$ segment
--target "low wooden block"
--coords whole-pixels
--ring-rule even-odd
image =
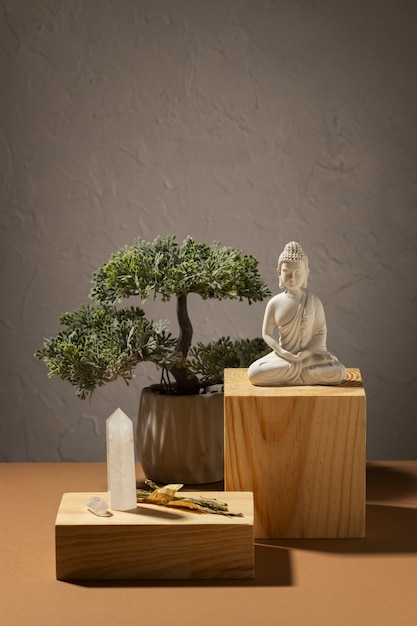
[[[226,369],[225,374],[224,399],[225,415],[225,490],[253,491],[255,510],[254,535],[258,538],[355,538],[365,536],[366,399],[359,369],[348,369],[346,381],[338,386],[255,387],[248,381],[246,369]]]
[[[244,517],[228,517],[212,514],[204,514],[148,504],[138,504],[136,510],[124,512],[114,511],[107,517],[98,517],[88,510],[85,503],[92,495],[97,495],[108,502],[108,493],[64,493],[58,512],[55,526],[56,548],[56,575],[59,580],[138,579],[236,579],[253,578],[254,571],[253,518],[253,497],[252,493],[210,492],[210,497],[227,502],[231,512],[243,513]],[[183,493],[196,498],[204,493]]]

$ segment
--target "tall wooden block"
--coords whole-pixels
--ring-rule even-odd
[[[56,576],[61,580],[164,579],[236,579],[254,578],[253,515],[253,497],[251,493],[210,492],[209,496],[228,503],[229,512],[242,513],[244,517],[229,517],[212,514],[200,514],[196,512],[147,504],[139,504],[136,509],[125,511],[112,511],[105,517],[99,517],[88,511],[85,503],[93,494],[108,500],[108,493],[91,494],[87,493],[65,493],[62,499],[55,523],[56,557]],[[197,498],[208,494],[185,492],[182,495]]]
[[[365,533],[366,399],[359,369],[348,369],[346,381],[339,386],[255,387],[248,381],[246,369],[226,369],[225,375],[224,400],[225,412],[225,490],[253,491],[255,511],[254,537],[283,538],[362,538]]]

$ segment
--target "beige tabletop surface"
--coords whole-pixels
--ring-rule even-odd
[[[63,492],[101,492],[107,490],[106,463],[5,463],[0,465],[0,625],[5,626],[131,626],[207,626],[276,626],[417,626],[417,461],[381,462],[367,463],[367,530],[365,539],[313,540],[255,540],[255,579],[247,581],[137,581],[68,583],[56,580],[54,532],[55,520]],[[139,464],[137,468],[138,483],[144,479]]]

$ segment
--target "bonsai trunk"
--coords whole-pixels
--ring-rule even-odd
[[[180,352],[186,358],[192,342],[193,330],[191,322],[188,315],[187,304],[187,294],[181,294],[177,300],[177,315],[179,326],[179,335],[176,347],[177,352]],[[174,366],[170,371],[177,383],[177,393],[180,395],[189,395],[198,394],[200,387],[199,379],[195,376],[190,377],[189,371],[184,367]]]

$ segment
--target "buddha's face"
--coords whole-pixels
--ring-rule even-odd
[[[297,291],[302,287],[307,287],[308,270],[304,261],[289,261],[282,263],[279,276],[280,280],[280,286],[290,291]]]

